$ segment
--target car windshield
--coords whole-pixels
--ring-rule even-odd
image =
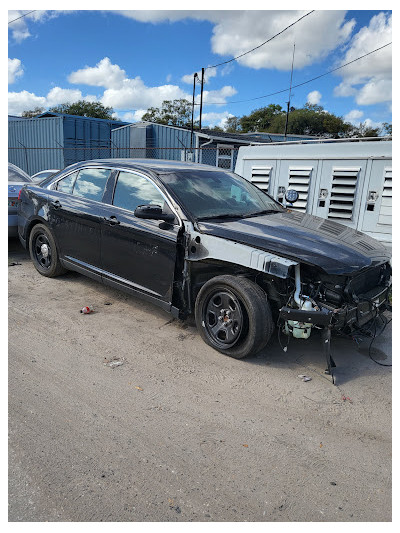
[[[14,183],[27,182],[31,182],[31,178],[22,170],[15,166],[8,165],[8,182]]]
[[[195,218],[202,220],[216,218],[232,218],[237,217],[242,218],[270,212],[283,211],[283,207],[260,189],[245,179],[231,172],[219,170],[195,170],[178,171],[160,176],[162,180],[180,202]]]

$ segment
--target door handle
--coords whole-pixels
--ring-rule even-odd
[[[61,206],[62,208],[62,205],[59,200],[56,200],[51,202],[51,206],[55,208],[56,209],[60,208]]]
[[[110,225],[116,225],[120,224],[120,222],[117,218],[116,216],[111,216],[109,217],[104,217],[104,221]]]

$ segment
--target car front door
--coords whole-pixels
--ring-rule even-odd
[[[105,206],[102,202],[108,180],[113,170],[102,168],[83,168],[57,181],[49,191],[49,222],[57,243],[61,257],[69,263],[86,271],[93,272],[98,271],[97,277],[100,277],[101,260],[100,254],[101,221],[105,214],[104,210]]]
[[[132,171],[120,171],[116,179],[114,193],[101,229],[101,259],[103,267],[103,280],[115,286],[119,284],[171,304],[178,234],[180,227],[177,217],[174,223],[167,223],[160,220],[138,219],[134,214],[135,209],[140,205],[160,205],[164,212],[172,212],[166,197],[150,178]]]

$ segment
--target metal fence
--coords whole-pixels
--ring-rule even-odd
[[[197,148],[156,147],[146,148],[121,148],[112,144],[107,144],[84,146],[77,145],[61,147],[35,147],[21,146],[8,148],[8,161],[18,166],[30,175],[49,168],[62,169],[74,163],[86,160],[97,159],[122,158],[149,159],[169,160],[201,163],[234,171],[239,147],[222,147],[208,146]]]

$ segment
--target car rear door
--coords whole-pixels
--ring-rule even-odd
[[[49,189],[49,222],[57,243],[61,257],[71,265],[90,272],[96,272],[99,277],[101,264],[100,249],[101,221],[105,215],[103,198],[107,190],[107,183],[112,173],[112,169],[100,168],[83,168],[64,177],[56,182],[53,188]]]
[[[127,287],[168,303],[172,301],[172,287],[174,275],[178,234],[180,228],[178,216],[174,223],[168,223],[157,220],[139,219],[134,214],[135,208],[139,205],[162,205],[164,212],[173,212],[169,202],[156,184],[148,177],[132,171],[120,171],[116,178],[114,193],[107,208],[108,212],[102,223],[101,236],[101,260],[103,267],[103,278],[105,282],[117,286],[121,283]]]

